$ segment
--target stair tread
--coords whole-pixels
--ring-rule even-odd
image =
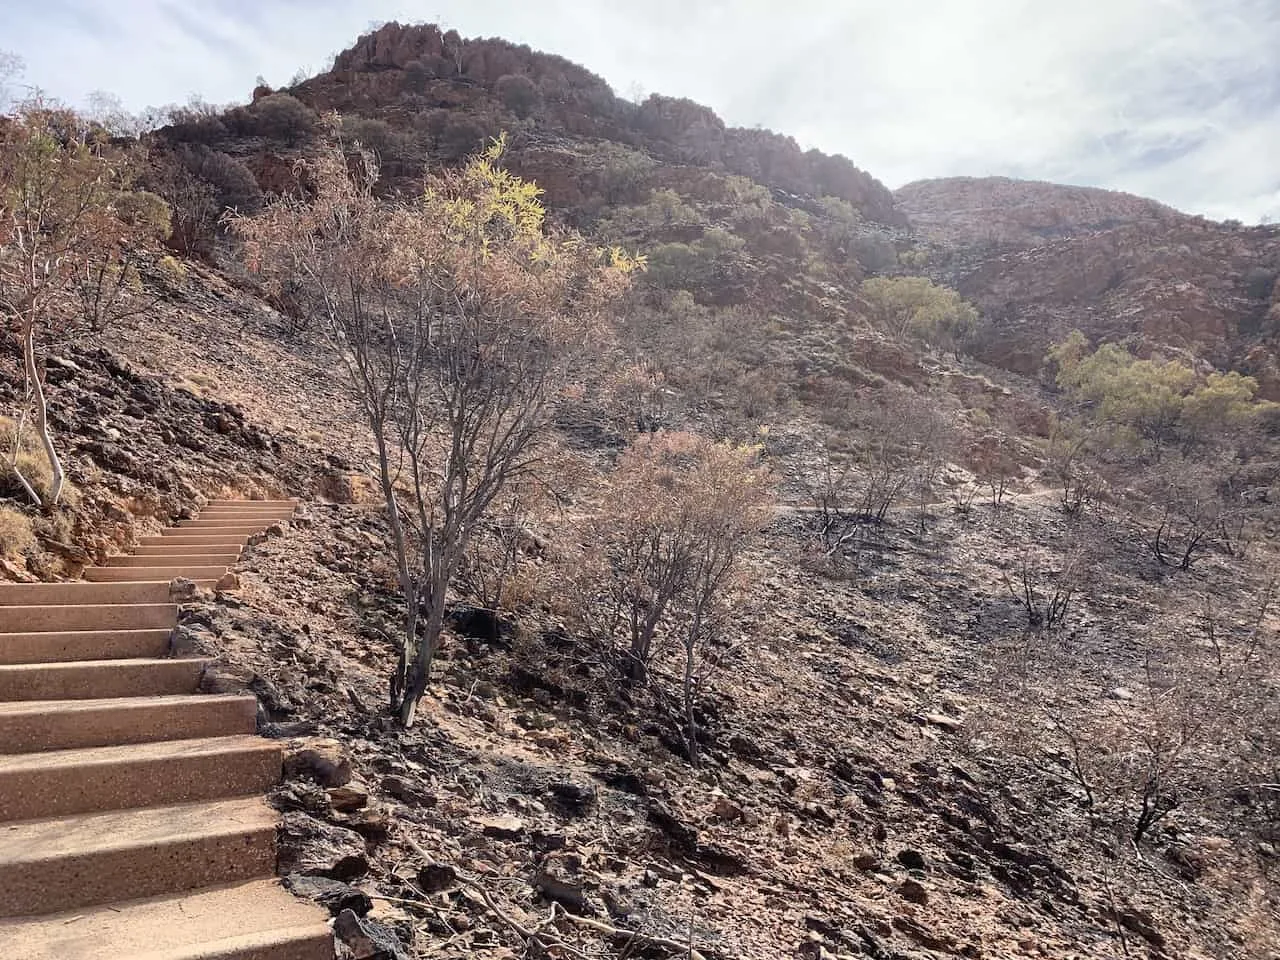
[[[57,700],[0,701],[0,717],[7,716],[38,714],[51,711],[74,712],[93,712],[106,708],[125,710],[136,708],[170,705],[181,706],[198,703],[257,700],[252,695],[242,694],[166,694],[162,695],[110,698]]]
[[[5,950],[10,960],[115,960],[126,957],[148,960],[153,957],[166,960],[219,954],[211,948],[244,945],[246,949],[313,937],[330,952],[317,951],[316,958],[333,956],[324,911],[293,896],[275,880],[258,880],[202,889],[180,895],[106,905],[35,918],[0,919],[0,941],[17,948],[17,954]]]
[[[42,752],[10,755],[0,753],[0,774],[22,769],[59,769],[117,764],[123,761],[162,761],[170,758],[250,752],[280,752],[279,743],[254,735],[240,734],[217,737],[150,742],[135,744],[54,750]]]
[[[88,668],[127,669],[148,665],[181,663],[187,665],[195,665],[211,663],[213,659],[205,657],[151,657],[149,658],[128,658],[97,660],[86,660],[25,664],[0,664],[0,672],[9,673],[28,673],[64,671],[69,672],[83,670]],[[0,643],[4,635],[0,634]]]
[[[101,636],[129,638],[162,635],[167,637],[172,631],[164,628],[111,628],[99,630],[37,631],[12,633],[0,632],[0,642],[16,636],[27,637],[36,636],[44,638],[64,638],[75,639],[101,637]]]
[[[247,832],[276,829],[278,814],[260,797],[254,797],[73,815],[0,824],[0,871],[18,864],[32,864],[55,859],[139,848],[155,848],[192,838],[232,837]]]

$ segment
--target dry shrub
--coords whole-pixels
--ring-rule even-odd
[[[1234,794],[1253,794],[1251,802],[1260,806],[1266,798],[1275,761],[1258,763],[1267,751],[1258,747],[1276,734],[1269,702],[1276,685],[1273,664],[1275,635],[1267,623],[1276,586],[1271,584],[1244,619],[1224,617],[1206,603],[1199,629],[1181,623],[1142,642],[1140,666],[1123,675],[1079,670],[1079,651],[1029,632],[1020,653],[1024,662],[1002,664],[1005,675],[1022,674],[1031,682],[1014,688],[1006,735],[1013,748],[1078,797],[1093,830],[1107,832],[1134,847],[1156,836],[1162,824],[1174,814],[1222,805]]]
[[[0,506],[0,557],[9,558],[17,558],[35,547],[36,543],[30,519],[22,511],[6,506]]]
[[[42,498],[49,495],[53,479],[53,471],[38,442],[29,428],[23,432],[20,442],[15,443],[17,424],[11,417],[0,417],[0,449],[4,458],[0,465],[0,497],[22,499],[27,496],[13,469],[14,465]]]
[[[711,677],[727,662],[740,640],[742,602],[750,592],[743,554],[772,518],[774,495],[769,475],[758,462],[759,449],[718,442],[689,433],[643,434],[625,451],[600,493],[593,513],[580,522],[573,580],[581,626],[603,646],[629,685],[649,684],[664,704],[669,667],[680,695],[670,715],[692,761],[697,762],[699,733],[696,711]]]

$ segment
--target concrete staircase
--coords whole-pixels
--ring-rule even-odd
[[[85,583],[0,585],[0,958],[17,960],[333,960],[333,942],[322,911],[293,897],[274,880],[277,816],[261,796],[281,775],[280,745],[256,736],[256,702],[252,696],[197,694],[205,659],[172,657],[169,644],[179,609],[170,596],[170,581],[181,576],[211,587],[238,557],[249,536],[293,514],[293,501],[214,501],[200,516],[143,541],[134,554],[85,571]]]

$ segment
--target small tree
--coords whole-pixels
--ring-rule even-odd
[[[251,268],[261,271],[276,293],[288,290],[304,314],[317,316],[339,352],[373,434],[405,609],[404,637],[391,683],[391,706],[404,726],[411,726],[428,682],[442,627],[447,594],[478,525],[507,486],[529,476],[540,463],[540,445],[575,355],[590,345],[599,314],[620,294],[637,262],[614,250],[602,254],[576,237],[547,231],[538,189],[499,167],[503,141],[459,169],[429,178],[421,197],[409,204],[382,203],[372,195],[377,169],[368,155],[348,159],[338,147],[300,168],[311,196],[280,199],[257,218],[231,217],[245,244]]]
[[[773,491],[766,471],[758,463],[759,449],[717,442],[689,433],[658,432],[639,436],[619,459],[595,513],[583,524],[583,616],[590,630],[606,644],[625,681],[636,686],[650,681],[655,660],[678,649],[681,733],[691,760],[698,757],[696,707],[708,680],[731,647],[727,635],[733,623],[733,602],[741,587],[743,553],[772,517]]]
[[[1254,379],[1235,372],[1212,372],[1202,379],[1190,365],[1174,359],[1138,358],[1122,345],[1107,342],[1090,353],[1087,340],[1076,330],[1068,338],[1050,349],[1047,359],[1056,372],[1056,382],[1084,409],[1099,435],[1113,451],[1159,457],[1169,445],[1176,443],[1184,453],[1196,448],[1221,448],[1240,438],[1271,405],[1255,401],[1258,385]]]
[[[873,321],[898,342],[915,337],[943,349],[957,353],[978,321],[977,310],[952,289],[936,285],[926,277],[878,277],[863,282],[861,292],[871,308]]]
[[[83,331],[83,318],[68,308],[68,293],[78,292],[92,320],[104,320],[132,291],[130,236],[153,233],[168,215],[160,199],[131,192],[127,158],[110,148],[101,132],[86,124],[72,112],[36,100],[23,105],[15,116],[0,122],[0,313],[17,339],[23,359],[26,404],[18,421],[19,439],[29,418],[50,466],[51,479],[46,491],[37,491],[11,458],[9,466],[32,501],[41,507],[58,503],[66,479],[48,419],[48,399],[42,375],[49,340],[73,336]]]

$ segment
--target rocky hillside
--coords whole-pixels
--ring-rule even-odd
[[[256,544],[237,572],[242,588],[185,607],[182,639],[221,661],[208,686],[256,693],[267,734],[306,740],[312,757],[272,799],[286,813],[280,865],[294,889],[330,905],[357,960],[487,956],[925,960],[973,958],[1272,960],[1280,943],[1280,809],[1273,787],[1280,728],[1273,587],[1273,437],[1252,435],[1219,464],[1157,461],[1248,481],[1253,514],[1205,513],[1195,487],[1177,502],[1136,490],[1141,463],[1087,465],[1061,451],[1070,404],[1037,376],[1047,346],[1071,330],[1258,373],[1269,395],[1280,395],[1277,233],[1207,222],[1125,194],[1002,180],[922,181],[894,194],[847,159],[804,150],[783,134],[731,128],[701,105],[661,95],[630,104],[582,66],[500,40],[468,40],[432,26],[387,25],[360,39],[323,74],[231,109],[183,111],[150,141],[155,167],[142,182],[171,199],[185,272],[142,271],[156,302],[144,315],[56,353],[49,366],[52,417],[76,493],[46,514],[7,505],[35,537],[2,560],[7,579],[60,579],[214,496],[270,494],[306,501],[288,535]],[[553,504],[520,524],[508,571],[519,595],[495,610],[461,577],[448,597],[448,627],[418,726],[401,730],[385,709],[401,611],[370,435],[329,345],[277,289],[269,296],[215,216],[310,189],[295,161],[317,155],[334,129],[378,154],[384,197],[420,190],[422,170],[452,164],[505,132],[508,168],[539,183],[554,222],[647,256],[648,268],[610,315],[595,369],[555,400]],[[748,551],[737,636],[718,655],[694,717],[704,762],[692,767],[666,700],[620,683],[610,653],[574,625],[576,524],[636,431],[686,430],[758,449],[780,490],[774,517]],[[956,287],[982,311],[973,341],[944,350],[879,325],[864,281],[920,273]],[[843,463],[885,496],[880,517],[827,494]],[[1200,549],[1184,570],[1152,555],[1166,534]],[[0,363],[0,399],[16,409],[23,395],[19,365]],[[505,549],[508,521],[476,534],[479,548]]]
[[[1168,353],[1205,361],[1221,369],[1236,369],[1257,377],[1267,398],[1280,398],[1280,286],[1280,228],[1218,223],[1185,215],[1152,201],[1117,192],[994,178],[921,181],[896,191],[896,199],[934,255],[929,272],[960,290],[981,308],[988,324],[976,351],[984,360],[1007,369],[1035,373],[1049,345],[1078,328],[1095,341],[1129,341],[1142,353]]]
[[[1075,236],[1127,224],[1144,223],[1151,226],[1189,217],[1155,201],[1116,191],[997,177],[957,177],[915,181],[894,191],[895,202],[923,237],[951,246],[1035,246],[1051,240]]]

